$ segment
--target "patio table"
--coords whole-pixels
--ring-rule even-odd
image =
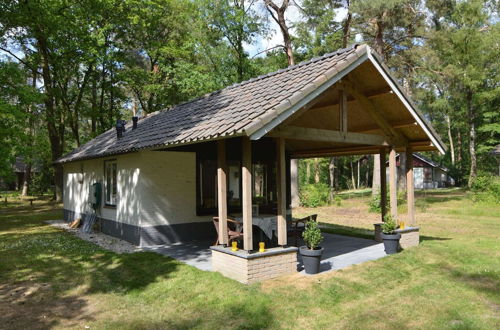
[[[266,235],[269,240],[272,241],[273,237],[273,232],[277,231],[277,219],[276,215],[261,215],[257,216],[253,216],[252,219],[252,224],[260,228],[262,232]],[[243,222],[242,216],[237,216],[236,215],[235,220],[241,223],[242,226],[242,220]],[[262,239],[264,237],[261,237],[261,241]]]

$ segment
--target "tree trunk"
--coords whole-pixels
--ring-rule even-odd
[[[42,62],[42,77],[44,82],[45,96],[44,100],[46,116],[47,127],[51,149],[52,160],[54,161],[61,157],[63,152],[64,134],[64,124],[56,110],[54,99],[52,75],[50,66],[49,51],[44,37],[41,31],[37,31],[36,37],[37,41],[36,45],[41,56]],[[56,164],[54,173],[55,195],[56,202],[61,202],[62,200],[63,176],[62,167]]]
[[[469,141],[470,163],[470,172],[468,182],[468,187],[471,188],[476,178],[477,174],[477,165],[476,148],[475,143],[476,145],[476,136],[475,113],[474,108],[472,102],[472,92],[467,92],[467,108],[469,124],[470,129],[469,136]]]
[[[462,145],[463,145],[462,141],[462,137],[460,129],[458,129],[457,132],[457,163],[461,165],[463,159],[462,152]]]
[[[315,173],[314,180],[316,184],[320,182],[320,173],[319,158],[315,158],[314,160],[315,166]]]
[[[306,177],[305,184],[309,184],[310,183],[311,171],[311,166],[310,161],[308,158],[306,161]]]
[[[289,0],[283,0],[282,4],[279,8],[273,1],[269,0],[264,0],[265,4],[268,11],[273,19],[279,26],[283,37],[284,45],[284,50],[288,61],[288,65],[291,66],[295,64],[292,46],[291,38],[289,33],[289,29],[286,23],[285,13],[289,5]]]
[[[293,207],[297,207],[300,205],[299,190],[298,166],[298,159],[291,159],[290,162],[290,168],[291,190],[291,206]]]
[[[352,189],[356,189],[356,183],[354,173],[354,168],[352,159],[350,159],[350,165],[351,177],[352,185]]]
[[[335,158],[333,157],[330,158],[329,167],[329,198],[330,202],[332,202],[334,198],[335,178],[335,166],[334,161],[335,163]]]
[[[380,155],[378,154],[374,154],[373,157],[374,164],[373,168],[372,183],[372,196],[377,196],[380,192]]]
[[[399,167],[397,167],[397,186],[399,191],[406,191],[406,153],[402,151],[399,155]]]
[[[360,186],[360,161],[358,158],[357,165],[357,187],[359,190]]]
[[[447,125],[447,129],[450,147],[451,161],[452,165],[455,165],[455,156],[454,143],[451,130],[451,123],[449,115],[446,114],[445,116],[445,120]]]
[[[347,16],[343,24],[342,29],[342,48],[346,48],[348,44],[350,33],[350,28],[352,20],[352,14],[350,11],[350,0],[345,1],[347,2],[345,7],[347,11]]]
[[[31,171],[32,167],[31,162],[27,162],[29,163],[26,163],[23,180],[22,196],[28,196],[29,192],[29,188],[31,180]]]
[[[365,182],[366,186],[364,187],[369,187],[369,182],[370,182],[369,180],[370,166],[369,167],[370,164],[368,160],[369,159],[366,159],[366,163]]]

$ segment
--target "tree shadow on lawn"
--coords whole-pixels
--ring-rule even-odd
[[[417,205],[422,202],[429,204],[433,204],[446,203],[452,201],[459,201],[464,199],[464,197],[462,196],[442,196],[444,197],[438,196],[419,196],[417,199],[416,203]]]
[[[500,298],[500,277],[498,273],[492,270],[486,270],[482,273],[473,273],[464,271],[450,265],[445,265],[441,269],[449,273],[450,277],[454,279],[459,282],[463,283],[477,291],[483,292],[489,295],[494,295],[497,299]]]
[[[75,322],[84,311],[87,304],[85,300],[75,296],[74,289],[83,286],[83,294],[104,293],[113,293],[124,294],[136,290],[142,290],[152,283],[170,278],[181,264],[170,258],[151,252],[146,252],[127,254],[118,254],[110,252],[61,230],[45,232],[39,232],[3,234],[0,244],[0,283],[4,283],[0,292],[0,297],[6,294],[10,298],[10,292],[26,285],[37,286],[41,283],[46,283],[50,289],[38,291],[36,295],[27,295],[25,301],[19,305],[15,304],[0,316],[0,321],[12,320],[14,328],[22,328],[29,318],[33,323],[34,327],[49,328],[64,318]],[[31,228],[31,223],[27,223],[25,229]],[[25,313],[30,315],[23,319]],[[63,307],[68,306],[68,311]],[[3,300],[0,307],[4,304]]]
[[[115,321],[105,324],[109,328],[160,329],[188,329],[197,328],[220,329],[265,329],[278,327],[275,323],[275,318],[271,312],[272,308],[272,301],[268,300],[251,302],[241,299],[240,301],[227,304],[213,304],[207,303],[207,305],[194,307],[185,314],[176,315],[173,317],[162,317],[162,321],[154,320],[148,320],[142,316],[137,315],[137,319],[130,319]]]
[[[340,235],[367,239],[374,240],[374,230],[367,229],[340,225],[336,224],[326,223],[320,223],[322,231],[326,233],[335,234]],[[448,237],[437,237],[424,235],[420,235],[420,242],[427,241],[445,241],[453,239]]]
[[[93,316],[85,312],[88,305],[87,300],[73,296],[64,296],[54,295],[52,287],[48,283],[43,284],[26,281],[20,283],[0,285],[0,323],[2,328],[9,329],[49,329],[54,327],[63,323],[65,327],[76,326],[81,322],[89,322],[94,320]]]
[[[420,235],[420,242],[427,241],[445,241],[452,240],[452,238],[448,237],[436,237],[424,235]]]

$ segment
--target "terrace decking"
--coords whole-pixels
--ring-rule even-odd
[[[325,248],[321,265],[321,272],[337,270],[345,268],[356,264],[360,264],[364,262],[381,258],[385,256],[384,248],[382,243],[378,243],[373,240],[325,233],[322,245]],[[209,246],[211,242],[194,242],[183,244],[179,243],[175,244],[147,247],[143,248],[143,250],[156,252],[173,258],[204,271],[212,271],[212,254]],[[299,255],[297,263],[297,271],[303,273],[302,266]]]

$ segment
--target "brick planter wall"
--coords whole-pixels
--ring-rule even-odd
[[[215,246],[212,249],[212,269],[219,272],[225,276],[245,284],[249,284],[277,277],[282,275],[291,274],[297,272],[297,248],[292,247],[288,248],[272,248],[263,253],[248,253],[245,251],[232,252],[230,248]]]
[[[404,249],[414,246],[418,246],[419,244],[419,227],[408,227],[404,229],[397,229],[396,232],[401,234],[400,245],[401,248]]]

